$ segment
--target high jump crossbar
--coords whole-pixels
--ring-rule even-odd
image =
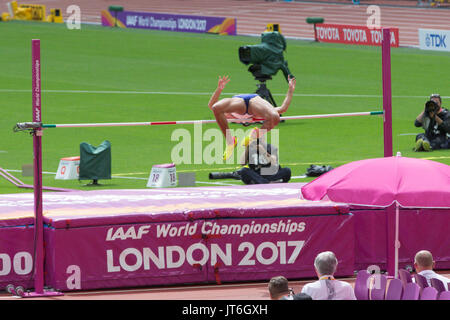
[[[146,122],[128,122],[106,123],[89,123],[67,124],[42,124],[33,122],[19,123],[16,125],[16,129],[19,130],[41,128],[63,128],[86,127],[106,127],[129,126],[140,126],[163,125],[197,124],[213,123],[217,120],[185,120],[183,121],[168,121]],[[280,120],[298,120],[305,119],[326,118],[341,117],[362,116],[383,115],[384,111],[371,111],[367,112],[363,112],[343,113],[331,114],[301,115],[280,117]],[[252,123],[265,120],[261,118],[248,119],[248,123]],[[229,122],[247,122],[247,119],[229,119]]]

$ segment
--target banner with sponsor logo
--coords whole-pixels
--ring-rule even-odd
[[[346,276],[351,275],[354,268],[354,245],[353,232],[354,228],[353,215],[326,215],[310,217],[303,216],[284,218],[280,217],[264,218],[233,219],[213,222],[206,221],[210,228],[216,232],[207,239],[208,246],[217,246],[229,250],[229,255],[211,264],[212,272],[208,272],[208,282],[225,281],[229,282],[267,280],[272,276],[283,275],[288,278],[312,278],[316,276],[313,265],[316,255],[321,252],[329,250],[335,253],[339,261],[339,266],[335,276]],[[238,227],[249,229],[248,233],[244,235],[224,231]]]
[[[419,45],[420,49],[424,50],[445,51],[450,51],[450,30],[446,30],[424,29],[419,29]]]
[[[299,198],[300,183],[244,186],[81,191],[66,193],[44,192],[45,284],[59,290],[70,291],[102,288],[194,283],[266,280],[273,276],[282,274],[289,278],[310,278],[315,276],[313,265],[315,256],[321,251],[332,250],[339,260],[337,276],[345,276],[373,264],[384,267],[386,260],[386,214],[384,209],[363,209],[326,201],[306,201]],[[0,289],[11,283],[29,288],[33,286],[34,244],[33,214],[34,202],[32,193],[0,195]],[[424,244],[434,253],[437,268],[450,268],[448,227],[448,210],[442,209],[401,210],[399,259],[402,265],[410,263],[411,256]],[[430,236],[429,230],[433,230],[434,236]]]
[[[29,226],[18,226],[14,227],[1,227],[0,238],[0,288],[3,289],[9,284],[20,285],[26,287],[33,286],[34,282],[33,262],[34,256],[33,250],[34,236],[34,228]]]
[[[47,266],[48,282],[52,287],[62,290],[80,290],[111,287],[195,283],[218,283],[234,281],[268,280],[270,277],[282,274],[288,277],[315,277],[313,263],[316,255],[325,249],[333,251],[339,259],[339,269],[336,275],[352,275],[354,268],[354,228],[352,215],[333,215],[329,216],[256,218],[196,220],[192,221],[125,225],[116,225],[99,227],[47,230],[50,234],[47,250]]]
[[[236,18],[215,17],[182,15],[156,13],[138,12],[125,11],[112,13],[103,9],[101,13],[102,21],[102,25],[112,27],[148,29],[170,31],[201,33],[211,33],[231,35],[236,35]]]
[[[399,216],[399,240],[401,244],[399,251],[399,268],[405,268],[413,264],[414,257],[417,252],[426,248],[432,252],[436,269],[450,269],[450,238],[448,235],[448,221],[450,213],[450,209],[400,209]],[[354,215],[355,233],[355,270],[361,270],[373,265],[377,265],[383,271],[386,267],[387,260],[386,255],[386,219],[385,210],[374,209],[370,210],[351,210]]]
[[[43,198],[46,285],[65,291],[102,288],[194,283],[260,280],[279,274],[295,277],[314,277],[313,260],[319,251],[331,250],[336,253],[340,262],[339,274],[351,275],[353,271],[354,244],[353,217],[349,212],[349,206],[328,201],[313,202],[300,199],[300,184],[294,183],[273,184],[248,186],[114,190],[76,191],[68,193],[45,192]],[[0,244],[5,243],[6,247],[0,245],[0,286],[19,283],[27,287],[33,286],[33,228],[26,225],[34,222],[33,215],[34,201],[32,193],[0,195]],[[31,279],[25,284],[22,279]]]
[[[348,25],[328,24],[316,24],[316,37],[319,42],[339,43],[360,45],[381,46],[383,37],[382,33],[382,29],[370,29],[365,26]],[[399,47],[399,32],[398,28],[391,28],[391,47]]]

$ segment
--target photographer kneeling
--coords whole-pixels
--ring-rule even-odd
[[[416,145],[413,151],[430,151],[440,149],[450,149],[450,111],[441,107],[442,100],[439,94],[432,94],[429,101],[426,102],[424,111],[421,112],[417,117],[414,124],[417,127],[423,127],[426,133],[421,133],[416,136]]]
[[[289,167],[282,168],[278,162],[278,152],[277,148],[269,144],[258,142],[259,139],[251,142],[246,148],[240,163],[248,166],[236,171],[240,176],[242,181],[246,184],[263,184],[279,182],[288,182],[291,177],[291,171]]]

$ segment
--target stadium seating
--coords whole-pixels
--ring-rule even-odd
[[[450,300],[450,291],[445,291],[441,293],[438,300]]]
[[[390,280],[388,286],[385,298],[385,300],[401,300],[401,299],[403,292],[403,284],[401,280],[395,278]]]
[[[435,288],[431,287],[427,287],[423,289],[421,294],[420,296],[420,300],[436,300],[438,296],[438,292]]]
[[[415,283],[408,283],[405,288],[402,298],[402,300],[417,300],[419,299],[420,291],[420,286]]]
[[[431,286],[437,290],[438,294],[438,297],[442,292],[446,291],[445,285],[444,284],[441,280],[434,278],[433,278],[429,281],[431,281]]]
[[[387,278],[385,275],[379,274],[375,274],[371,276],[372,280],[371,288],[369,296],[370,296],[370,300],[385,300],[385,296],[387,283]]]
[[[354,292],[357,299],[358,300],[369,300],[369,289],[367,285],[368,280],[370,276],[370,274],[366,271],[368,270],[361,270],[357,273],[357,277],[355,283]]]
[[[410,272],[407,270],[403,269],[399,269],[398,271],[399,277],[403,285],[403,289],[405,288],[406,284],[412,282],[412,278]]]
[[[415,283],[420,287],[420,293],[424,288],[429,287],[429,285],[426,278],[423,276],[419,274],[414,274]]]

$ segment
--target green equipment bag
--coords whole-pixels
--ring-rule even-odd
[[[84,142],[80,143],[80,153],[79,176],[79,180],[88,180],[111,179],[111,145],[109,141],[105,139],[97,148],[88,143]]]

